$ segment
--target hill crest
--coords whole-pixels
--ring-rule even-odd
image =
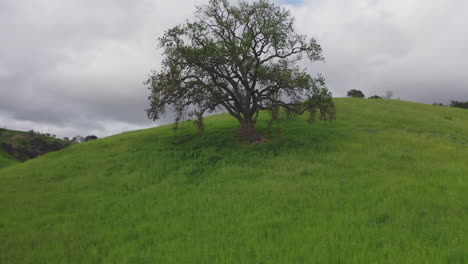
[[[268,116],[262,113],[258,129],[270,140],[256,145],[238,143],[234,136],[238,128],[236,121],[227,115],[207,117],[205,134],[199,134],[191,122],[186,122],[175,132],[168,126],[130,132],[70,147],[57,152],[52,152],[22,164],[0,169],[0,246],[0,263],[190,263],[195,259],[201,263],[231,262],[236,263],[400,263],[464,263],[468,239],[465,226],[468,219],[468,163],[468,117],[467,110],[390,100],[336,99],[337,121],[307,124],[304,116],[273,124],[273,131],[268,130]]]

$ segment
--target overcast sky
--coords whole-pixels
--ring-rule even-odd
[[[171,121],[152,122],[146,118],[147,99],[149,92],[142,83],[152,69],[158,69],[161,61],[161,50],[156,50],[156,38],[162,35],[164,30],[181,23],[192,16],[196,5],[207,2],[199,0],[0,0],[0,7],[0,103],[0,127],[23,130],[31,129],[66,136],[94,134],[101,137],[126,131],[153,126]],[[344,96],[349,89],[360,89],[367,95],[381,95],[387,90],[392,90],[397,98],[425,103],[440,102],[447,103],[451,100],[468,100],[468,5],[465,0],[278,0],[276,2],[292,10],[298,31],[316,39],[322,45],[326,62],[310,65],[310,73],[321,73],[326,78],[328,87],[336,97]]]

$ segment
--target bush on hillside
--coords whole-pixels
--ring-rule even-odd
[[[98,139],[98,137],[94,135],[89,135],[84,139],[86,142],[89,141]]]
[[[450,106],[453,107],[463,108],[468,109],[468,101],[464,102],[460,101],[451,101],[451,102]]]
[[[362,91],[354,89],[351,89],[353,90],[348,91],[347,96],[349,97],[360,98],[364,98],[365,96]]]
[[[368,98],[369,99],[384,99],[382,97],[377,95],[374,95]]]

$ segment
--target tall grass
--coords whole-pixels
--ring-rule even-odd
[[[267,114],[262,115],[258,127],[269,140],[254,146],[238,142],[235,137],[238,124],[226,114],[207,118],[205,134],[199,134],[189,122],[175,132],[168,126],[132,132],[78,145],[0,170],[0,263],[467,263],[468,235],[468,111],[464,110],[389,100],[337,99],[338,119],[331,123],[316,123],[310,126],[301,118],[287,120],[267,130]]]
[[[0,169],[6,167],[10,166],[11,165],[20,162],[17,160],[13,157],[1,149],[0,150]]]

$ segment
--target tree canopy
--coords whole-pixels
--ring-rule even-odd
[[[194,20],[167,30],[159,40],[160,47],[164,50],[161,71],[153,71],[146,83],[151,93],[149,97],[150,107],[147,112],[149,118],[155,120],[162,118],[169,106],[176,114],[176,124],[185,117],[197,118],[196,124],[203,129],[203,114],[224,109],[241,123],[241,135],[252,142],[261,138],[256,129],[256,121],[260,110],[278,111],[280,108],[297,114],[310,113],[310,123],[319,115],[321,120],[334,120],[335,110],[331,94],[325,86],[325,79],[319,75],[314,78],[298,65],[300,61],[307,59],[311,61],[323,61],[322,50],[316,40],[297,33],[293,26],[294,20],[289,11],[265,0],[252,3],[241,1],[234,5],[225,0],[210,0],[208,4],[197,7]]]
[[[363,98],[365,97],[364,93],[361,91],[356,89],[352,89],[347,92],[347,95],[348,97]]]

